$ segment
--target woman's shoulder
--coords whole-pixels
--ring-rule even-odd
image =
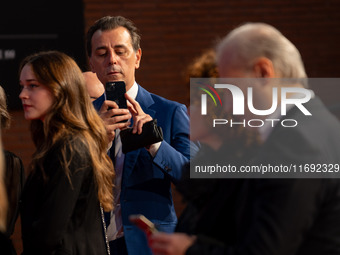
[[[46,159],[47,161],[52,158],[57,158],[64,161],[68,162],[77,161],[77,164],[88,164],[90,157],[89,148],[87,143],[85,139],[79,135],[67,135],[57,140],[51,147],[46,155]]]
[[[17,155],[10,151],[4,150],[4,154],[7,159],[7,157],[10,158],[15,159],[19,159],[20,161],[20,159]]]
[[[17,155],[10,151],[4,150],[4,154],[6,163],[6,167],[9,168],[13,169],[17,169],[21,171],[23,171],[23,164],[21,159]]]
[[[81,150],[79,151],[87,150],[85,149],[89,147],[88,146],[85,138],[80,135],[74,134],[69,134],[62,136],[53,143],[49,151],[59,151],[63,149],[70,150],[76,150],[74,151]]]

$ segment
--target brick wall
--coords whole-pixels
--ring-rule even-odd
[[[216,0],[204,1],[200,0],[174,1],[143,1],[131,0],[126,2],[107,0],[84,0],[85,12],[85,25],[87,29],[97,19],[105,15],[123,15],[133,20],[142,33],[142,45],[143,53],[141,66],[137,73],[137,79],[144,87],[153,92],[171,99],[186,103],[188,90],[183,84],[183,72],[190,61],[205,49],[212,46],[217,39],[223,37],[229,30],[242,23],[249,21],[256,22],[261,21],[274,25],[296,45],[300,50],[306,65],[307,72],[310,77],[338,77],[340,72],[340,66],[337,62],[340,56],[340,51],[338,47],[340,43],[340,17],[338,13],[340,9],[340,2],[335,0],[278,0],[274,1],[266,0],[251,1],[247,0]]]
[[[148,90],[152,92],[173,100],[188,104],[189,90],[183,83],[183,76],[185,68],[193,58],[197,56],[205,49],[213,46],[217,39],[222,37],[231,29],[244,22],[251,21],[261,21],[274,25],[295,44],[300,51],[304,60],[307,72],[310,77],[340,77],[340,48],[340,1],[334,0],[278,0],[274,1],[266,0],[205,0],[190,0],[184,1],[174,0],[160,1],[148,0],[141,1],[133,0],[128,1],[98,0],[84,0],[85,30],[97,19],[105,15],[123,15],[133,20],[142,33],[142,45],[143,53],[141,66],[137,73],[137,81]],[[28,123],[24,119],[21,111],[12,113],[14,121],[11,129],[3,134],[4,147],[14,152],[23,159],[25,166],[29,163],[33,147],[28,129]],[[15,240],[19,252],[21,250],[20,241],[20,228],[17,228]],[[175,198],[176,207],[179,214],[183,207],[180,202],[180,198],[176,193]],[[330,95],[323,93],[325,100]]]

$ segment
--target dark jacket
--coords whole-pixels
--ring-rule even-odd
[[[10,239],[2,232],[0,232],[0,244],[1,254],[6,255],[16,254],[15,253],[15,249],[14,252],[13,254],[13,249],[14,249]]]
[[[70,173],[69,179],[60,163],[62,145],[67,147],[66,157],[70,160],[70,144],[66,143],[57,143],[50,151],[44,160],[43,166],[46,174],[45,179],[40,168],[35,169],[29,176],[26,182],[22,198],[21,218],[22,220],[22,234],[24,251],[23,254],[76,254],[87,255],[106,254],[106,246],[103,231],[102,220],[97,192],[92,165],[89,156],[88,150],[79,139],[72,141],[73,147],[77,149],[71,159],[69,167]]]
[[[10,151],[4,150],[5,166],[5,183],[8,199],[7,225],[6,230],[4,234],[8,239],[12,247],[11,248],[12,252],[7,254],[16,254],[16,252],[10,238],[14,231],[16,221],[18,217],[19,213],[19,203],[24,184],[25,176],[23,164],[20,158]]]
[[[215,192],[204,206],[204,210],[196,223],[196,227],[192,233],[197,235],[197,241],[187,250],[187,254],[223,254],[234,255],[238,254],[257,255],[311,255],[340,254],[340,185],[339,172],[336,172],[334,178],[292,178],[260,179],[256,178],[248,179],[230,180],[234,184],[228,185],[227,181],[221,181],[215,187]],[[317,97],[304,105],[311,111],[312,116],[304,116],[299,109],[293,108],[287,114],[286,118],[298,120],[298,125],[294,128],[285,128],[277,125],[259,151],[256,157],[252,160],[252,164],[268,164],[277,165],[322,163],[331,164],[340,164],[340,125],[338,120],[328,112]]]

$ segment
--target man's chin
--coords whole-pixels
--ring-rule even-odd
[[[107,75],[106,78],[106,82],[113,82],[120,81],[124,81],[123,77],[120,75]]]

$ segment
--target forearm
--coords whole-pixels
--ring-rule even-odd
[[[163,172],[171,176],[171,177],[175,182],[179,180],[181,178],[183,167],[188,161],[189,163],[189,158],[181,153],[181,152],[176,150],[175,148],[170,145],[165,141],[163,141],[157,152],[156,156],[153,159],[153,163],[157,165]]]

